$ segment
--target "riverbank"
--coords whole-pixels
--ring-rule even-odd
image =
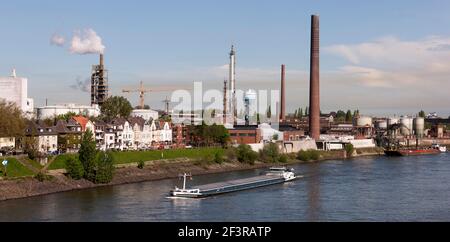
[[[62,192],[108,186],[127,184],[166,179],[177,178],[180,173],[189,172],[194,176],[199,175],[263,168],[279,165],[291,165],[305,163],[309,163],[304,161],[292,160],[288,163],[278,164],[257,162],[253,165],[236,162],[217,164],[200,164],[190,159],[186,159],[163,160],[146,162],[144,169],[138,169],[136,164],[132,163],[128,164],[119,165],[115,172],[113,181],[109,184],[95,184],[83,179],[81,180],[73,180],[67,177],[63,174],[63,170],[50,171],[50,179],[41,182],[34,178],[27,178],[7,180],[0,180],[0,201],[52,194]],[[348,155],[343,151],[330,152],[322,153],[319,160],[308,162],[316,162],[335,159],[346,159]],[[378,155],[379,153],[372,151],[364,151],[356,155],[361,156],[367,156]]]

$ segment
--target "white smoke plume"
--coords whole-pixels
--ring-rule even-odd
[[[81,77],[77,77],[75,84],[71,85],[70,87],[75,90],[79,90],[83,92],[88,92],[92,91],[90,89],[91,82],[89,78],[87,78],[83,81],[80,79],[82,79]]]
[[[73,54],[78,54],[82,55],[89,54],[103,54],[106,47],[102,44],[102,40],[93,29],[86,29],[82,31],[76,31],[71,41],[70,47],[69,51]]]
[[[57,46],[61,47],[64,46],[65,42],[65,38],[63,36],[56,34],[55,34],[51,37],[50,42],[51,44]]]

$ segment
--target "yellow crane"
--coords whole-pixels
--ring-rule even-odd
[[[152,89],[144,87],[143,81],[140,82],[140,87],[137,89],[123,89],[122,92],[125,93],[139,93],[140,101],[140,108],[143,109],[145,108],[145,94],[151,92],[158,92],[175,91],[179,89],[180,88],[163,88],[159,89],[153,88]]]

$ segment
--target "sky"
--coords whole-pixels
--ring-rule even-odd
[[[428,112],[438,112],[442,117],[450,115],[450,13],[450,0],[401,0],[391,1],[323,0],[287,1],[247,0],[210,1],[204,0],[130,1],[58,1],[54,0],[18,1],[2,1],[2,13],[0,17],[0,76],[8,76],[15,67],[18,75],[28,78],[29,96],[35,99],[35,106],[43,106],[47,98],[49,104],[72,103],[89,104],[91,95],[82,88],[85,80],[89,78],[92,65],[98,63],[98,55],[85,48],[83,40],[92,34],[100,49],[104,50],[106,67],[109,71],[110,86],[112,95],[124,95],[135,105],[139,104],[137,94],[122,94],[121,89],[135,87],[142,81],[150,88],[173,87],[192,87],[193,81],[203,81],[204,88],[222,90],[224,78],[227,78],[228,54],[233,43],[237,48],[237,89],[279,89],[280,65],[285,63],[287,70],[287,108],[289,112],[308,105],[310,28],[310,14],[320,14],[321,34],[321,107],[324,112],[340,109],[359,109],[367,115],[415,114],[422,109]],[[150,93],[145,100],[152,108],[163,108],[162,100],[171,93]],[[73,41],[77,36],[80,49],[74,49]]]

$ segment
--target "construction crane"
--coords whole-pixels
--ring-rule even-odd
[[[140,108],[143,109],[145,108],[145,94],[151,92],[158,92],[175,91],[181,89],[179,88],[169,88],[157,89],[153,89],[145,88],[143,83],[141,80],[140,85],[141,86],[137,89],[123,89],[122,92],[125,93],[139,93],[140,103]]]

